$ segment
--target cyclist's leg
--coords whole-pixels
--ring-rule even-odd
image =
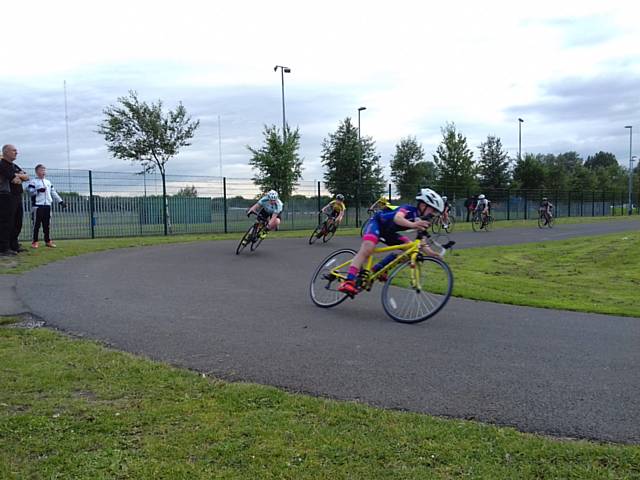
[[[274,213],[268,218],[268,222],[267,226],[268,230],[277,230],[277,229],[281,222],[280,215],[281,214],[277,214]]]
[[[388,246],[399,245],[407,243],[411,241],[407,236],[401,235],[397,232],[384,232],[383,235],[385,242]],[[385,257],[373,266],[372,270],[375,272],[379,271],[393,261],[398,255],[398,253],[390,253]]]
[[[361,247],[352,261],[347,274],[347,280],[341,285],[341,289],[351,294],[355,289],[355,280],[359,273],[362,266],[373,252],[380,236],[380,228],[376,217],[373,217],[367,226],[364,232]]]

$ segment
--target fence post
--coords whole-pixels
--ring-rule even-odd
[[[584,202],[584,191],[581,191],[581,197],[580,212],[580,216],[582,217],[584,216],[583,212]]]
[[[571,192],[569,189],[568,194],[568,217],[571,217]]]
[[[318,215],[317,213],[318,220],[318,224],[320,224],[321,220],[321,214],[320,212],[322,207],[321,202],[321,182],[317,180],[317,207]]]
[[[388,199],[390,203],[392,199],[392,187],[391,183],[389,183],[388,188]]]
[[[605,192],[603,188],[602,195],[602,216],[605,216]]]
[[[506,201],[507,209],[507,220],[510,220],[510,189],[507,189],[507,203]]]
[[[92,181],[92,172],[93,171],[89,170],[89,201],[90,215],[91,237],[93,239],[95,239],[95,212],[94,201]]]
[[[596,216],[595,215],[595,191],[592,191],[592,217]]]
[[[226,177],[223,177],[223,212],[224,234],[228,233],[228,229],[227,208],[227,194],[226,181]]]
[[[524,220],[527,220],[528,208],[528,203],[527,192],[525,191],[523,195],[524,195]]]

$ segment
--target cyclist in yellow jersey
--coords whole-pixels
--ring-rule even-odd
[[[346,209],[346,205],[344,202],[344,195],[340,194],[337,194],[334,200],[330,201],[326,206],[321,209],[322,212],[330,218],[338,225],[340,224],[344,216]]]
[[[382,196],[371,205],[368,210],[369,213],[379,211],[379,210],[390,211],[395,209],[399,207],[390,204],[386,197]]]

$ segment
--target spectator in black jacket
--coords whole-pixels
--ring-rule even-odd
[[[4,182],[9,181],[9,195],[8,202],[5,197],[2,208],[6,208],[5,204],[8,204],[8,209],[4,213],[0,214],[3,218],[1,221],[6,223],[9,234],[9,251],[17,252],[24,251],[19,244],[18,240],[22,227],[23,213],[22,198],[23,190],[22,183],[29,180],[29,176],[15,163],[18,151],[14,145],[8,144],[2,147],[2,159],[0,162],[0,174]],[[3,243],[0,247],[0,252],[4,247]],[[4,250],[5,256],[8,250]]]

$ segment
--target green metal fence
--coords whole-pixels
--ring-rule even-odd
[[[166,221],[163,209],[162,182],[160,175],[48,169],[47,176],[68,205],[66,211],[54,206],[52,214],[52,237],[58,239],[161,235],[165,233],[165,220],[168,234],[241,232],[246,230],[251,223],[244,212],[260,197],[260,192],[250,179],[238,179],[214,177],[167,175]],[[541,198],[546,195],[554,204],[557,217],[625,215],[629,209],[627,191],[529,191],[502,189],[482,192],[492,201],[493,215],[498,220],[536,218]],[[318,210],[329,201],[329,193],[322,182],[306,181],[299,184],[291,198],[285,202],[281,226],[283,230],[310,230],[318,223]],[[344,226],[358,226],[368,217],[367,207],[379,194],[389,197],[393,203],[414,203],[413,197],[401,199],[392,184],[380,186],[345,184],[342,193],[348,198]],[[454,213],[459,220],[466,220],[466,200],[479,193],[449,186],[436,186],[436,190],[447,195],[454,206]],[[22,240],[28,240],[31,234],[30,199],[26,193],[23,198],[25,210],[24,227],[21,236]],[[194,197],[181,196],[180,191],[193,186],[198,194]],[[636,192],[632,199],[633,214],[638,214],[638,196]],[[356,216],[356,204],[359,208]]]

